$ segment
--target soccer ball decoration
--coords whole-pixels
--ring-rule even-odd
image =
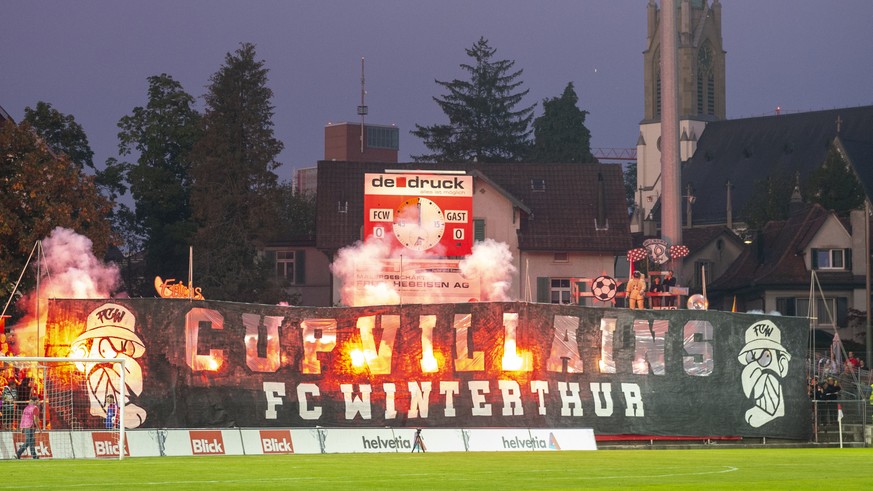
[[[617,286],[616,281],[611,277],[603,275],[596,278],[592,281],[592,294],[594,298],[602,302],[609,302],[613,300],[616,294]]]

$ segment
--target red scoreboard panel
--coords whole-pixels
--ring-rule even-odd
[[[473,238],[472,215],[473,177],[468,175],[448,173],[430,173],[423,171],[416,173],[399,173],[365,174],[364,211],[364,237],[390,241],[392,248],[403,248],[445,256],[465,256],[471,253]]]

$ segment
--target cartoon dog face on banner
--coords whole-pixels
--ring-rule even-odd
[[[88,315],[85,330],[71,343],[71,356],[79,358],[124,358],[126,394],[140,395],[143,388],[142,368],[136,360],[144,354],[146,346],[135,332],[136,318],[130,310],[118,304],[108,303],[95,309]],[[87,376],[90,405],[90,414],[97,417],[106,417],[107,396],[111,394],[117,401],[121,395],[119,384],[121,376],[119,364],[86,363],[76,365]],[[125,399],[125,428],[137,428],[146,420],[147,412],[131,402],[128,395]]]
[[[745,332],[745,344],[737,358],[744,367],[742,374],[742,384],[745,395],[756,404],[745,413],[745,420],[753,427],[757,428],[785,414],[784,401],[781,380],[786,376],[791,356],[781,343],[781,330],[768,319],[751,325]]]

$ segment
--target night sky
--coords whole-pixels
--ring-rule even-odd
[[[634,147],[643,113],[642,53],[646,39],[646,0],[552,0],[545,2],[498,0],[420,2],[407,0],[241,1],[200,0],[135,2],[114,0],[54,1],[5,1],[0,18],[0,104],[16,121],[23,119],[24,109],[42,100],[75,117],[88,134],[97,166],[117,154],[117,121],[147,101],[147,76],[169,73],[197,98],[200,109],[208,80],[242,41],[255,43],[258,57],[265,60],[274,97],[276,137],[285,143],[279,177],[289,179],[293,168],[313,166],[323,155],[323,127],[330,122],[359,120],[355,110],[360,101],[360,58],[366,57],[368,123],[400,126],[400,161],[427,150],[410,132],[416,123],[428,125],[447,121],[432,98],[443,93],[433,81],[467,77],[458,66],[471,60],[464,52],[483,35],[497,51],[495,58],[515,60],[529,93],[525,105],[537,103],[536,116],[542,115],[541,100],[559,96],[568,82],[573,81],[583,109],[590,112],[585,125],[592,131],[592,147]],[[727,60],[727,112],[729,119],[773,114],[777,106],[791,112],[873,104],[873,0],[723,0],[723,34]]]

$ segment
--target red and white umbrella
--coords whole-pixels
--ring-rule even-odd
[[[635,248],[627,252],[627,258],[630,263],[634,263],[647,257],[647,252],[645,248]]]
[[[681,245],[674,245],[669,248],[669,254],[671,258],[679,258],[687,256],[689,254],[689,250],[687,246]]]

